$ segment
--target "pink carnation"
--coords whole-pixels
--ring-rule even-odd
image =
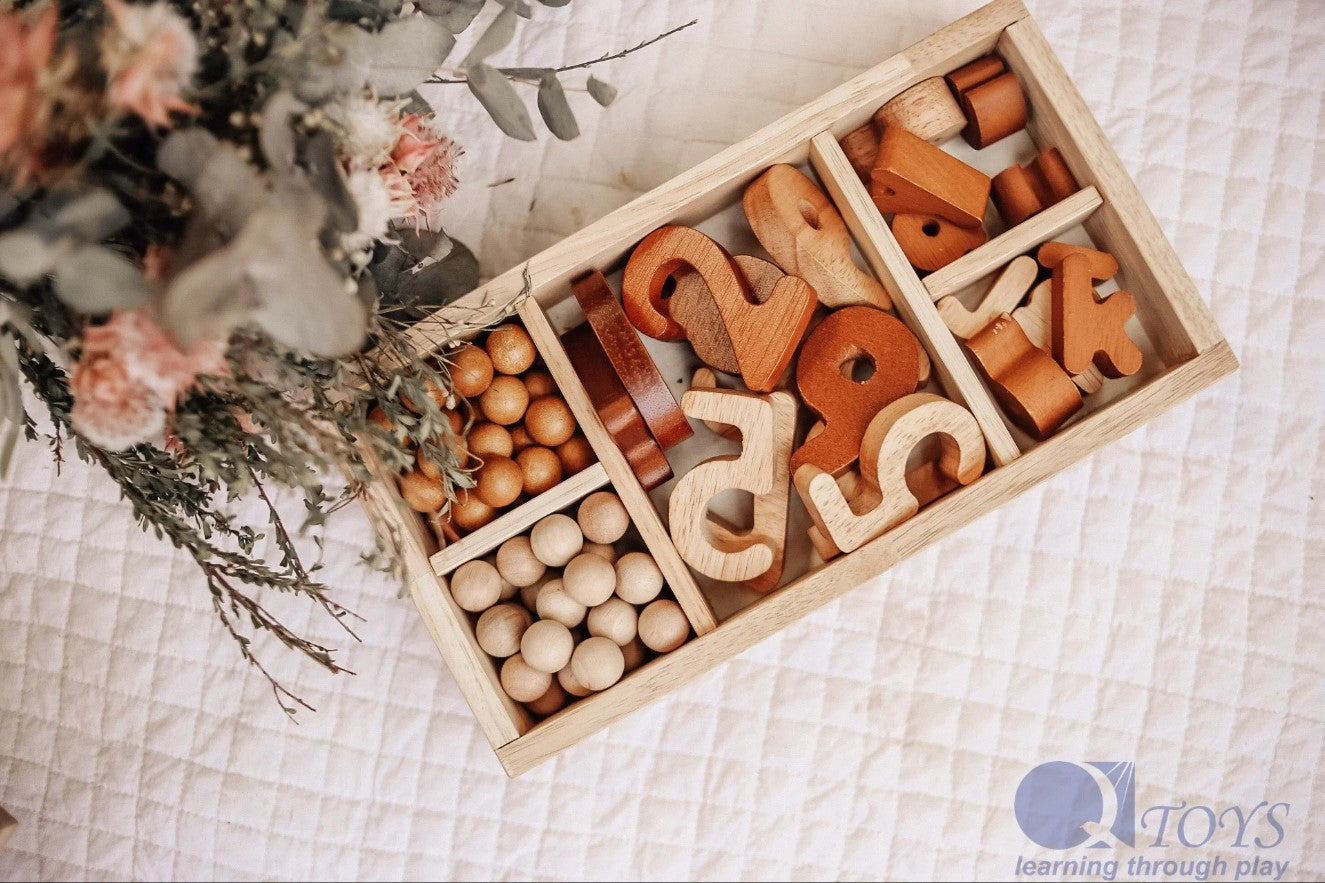
[[[112,105],[134,112],[150,125],[170,127],[169,113],[173,111],[196,113],[198,109],[180,96],[189,88],[197,66],[198,45],[188,23],[164,1],[147,5],[127,4],[122,0],[104,0],[114,22],[102,40],[102,59],[110,83],[109,95]]]

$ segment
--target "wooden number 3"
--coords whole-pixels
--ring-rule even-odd
[[[917,513],[920,504],[906,482],[906,465],[911,452],[923,438],[936,433],[940,437],[942,449],[938,470],[962,486],[973,482],[983,471],[987,452],[980,427],[971,412],[949,400],[930,393],[914,393],[889,404],[872,419],[861,443],[860,458],[864,488],[853,499],[876,504],[866,511],[856,512],[832,475],[810,464],[799,466],[794,477],[796,487],[817,527],[840,551],[851,552]]]

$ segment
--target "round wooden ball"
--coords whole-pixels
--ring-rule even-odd
[[[622,537],[629,526],[630,521],[626,509],[616,494],[608,491],[598,491],[583,499],[578,511],[577,520],[586,539],[599,543],[614,543]]]
[[[575,520],[563,514],[555,513],[543,518],[535,525],[530,534],[531,547],[534,555],[548,567],[563,568],[569,561],[581,552],[583,544],[583,536]]]
[[[615,562],[617,583],[616,594],[625,601],[637,605],[647,604],[657,598],[663,588],[664,578],[653,557],[646,552],[628,552]]]
[[[435,481],[440,479],[441,475],[441,469],[434,460],[425,450],[422,446],[416,452],[415,458],[417,471],[427,478]]]
[[[586,687],[576,679],[571,667],[569,665],[557,673],[556,679],[559,684],[569,695],[577,698],[581,698],[590,695],[593,691]]]
[[[588,630],[591,636],[605,637],[610,639],[620,646],[624,646],[636,637],[638,616],[634,606],[617,597],[613,597],[588,611],[587,618]]]
[[[475,345],[467,345],[449,357],[451,378],[457,394],[469,398],[480,395],[488,389],[493,377],[493,364],[486,352]]]
[[[400,476],[399,482],[402,498],[415,511],[426,513],[437,512],[446,503],[440,480],[425,475],[422,471],[409,471]]]
[[[519,593],[520,588],[513,585],[502,577],[502,587],[500,595],[500,601],[508,601],[515,597]]]
[[[587,607],[566,594],[562,579],[555,578],[547,581],[538,593],[533,608],[540,618],[558,622],[569,628],[575,628],[585,620]]]
[[[478,613],[486,610],[498,602],[502,588],[502,579],[496,568],[487,562],[480,560],[473,560],[463,564],[452,573],[450,581],[451,594],[458,606],[467,611]]]
[[[556,453],[562,464],[563,470],[566,475],[573,475],[584,470],[595,461],[595,455],[587,439],[581,435],[575,435],[556,448]]]
[[[465,419],[457,410],[449,409],[443,407],[443,413],[447,420],[452,433],[457,436],[461,435],[463,431],[465,423]]]
[[[487,654],[500,658],[508,657],[520,651],[522,637],[533,621],[530,613],[518,604],[500,603],[486,610],[480,617],[475,627],[476,637],[479,645]]]
[[[480,407],[485,417],[491,422],[506,426],[516,423],[524,416],[529,400],[527,390],[518,378],[504,375],[495,378],[480,399]]]
[[[528,406],[525,416],[524,423],[532,438],[541,445],[555,447],[568,441],[574,434],[577,427],[573,414],[564,400],[558,396],[550,395],[535,399]]]
[[[614,545],[610,544],[595,543],[586,541],[583,547],[583,551],[597,555],[610,563],[615,563],[618,559],[618,554]]]
[[[530,541],[528,536],[517,536],[508,540],[499,547],[496,557],[496,565],[499,575],[515,586],[522,587],[531,585],[544,575],[547,567],[533,554]]]
[[[616,587],[616,578],[614,566],[595,554],[582,552],[567,563],[563,571],[562,578],[566,593],[575,600],[587,607],[597,606],[611,597]]]
[[[374,406],[368,413],[367,417],[368,421],[383,430],[389,432],[394,431],[394,424],[381,408]]]
[[[538,670],[527,664],[519,653],[510,657],[503,663],[500,673],[500,682],[506,693],[517,702],[532,702],[540,698],[550,687],[553,675]]]
[[[689,623],[678,603],[668,599],[660,599],[652,602],[639,614],[638,626],[639,636],[646,647],[660,653],[667,653],[680,647],[688,639],[690,628]]]
[[[491,456],[509,457],[513,455],[513,440],[508,429],[495,423],[485,422],[472,428],[466,440],[466,448],[469,454],[480,460],[486,460]]]
[[[545,371],[536,370],[526,372],[522,378],[532,400],[543,396],[556,394],[558,389],[550,374]]]
[[[515,460],[522,470],[524,482],[524,490],[527,495],[534,496],[545,492],[558,484],[562,479],[562,465],[554,452],[543,446],[530,446],[520,451]]]
[[[478,472],[475,491],[482,501],[495,508],[500,508],[510,505],[518,498],[523,489],[523,473],[516,461],[504,456],[490,456]]]
[[[648,651],[637,636],[621,647],[625,663],[625,672],[629,673],[643,664],[646,659]]]
[[[521,602],[528,610],[532,612],[536,611],[536,601],[544,586],[553,581],[560,583],[560,580],[545,575],[528,586],[520,587],[517,589]]]
[[[526,703],[527,710],[540,717],[550,716],[563,708],[567,703],[569,699],[568,695],[555,678],[551,682],[546,694],[533,701]]]
[[[515,375],[523,373],[531,367],[537,355],[533,341],[524,329],[516,325],[507,324],[497,327],[487,336],[486,349],[495,370],[505,375]]]
[[[481,500],[473,490],[467,488],[457,491],[456,498],[452,501],[450,511],[450,520],[458,528],[467,532],[475,530],[491,522],[496,517],[496,510]]]
[[[571,659],[570,667],[575,680],[590,690],[599,691],[609,688],[619,681],[624,671],[624,657],[620,648],[616,643],[606,637],[590,637],[575,647]]]
[[[512,438],[514,451],[516,455],[535,444],[532,438],[522,423],[511,427],[510,430]]]
[[[553,620],[543,619],[532,624],[524,633],[520,642],[520,652],[527,664],[534,668],[549,674],[554,674],[564,668],[569,661],[575,645],[574,637],[566,626]]]

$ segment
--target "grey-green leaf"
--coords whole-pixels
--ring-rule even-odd
[[[27,228],[20,228],[0,235],[0,274],[20,285],[27,285],[50,271],[61,249],[34,230]]]
[[[521,17],[529,20],[532,16],[532,9],[525,0],[497,0],[497,2],[506,7],[511,8]]]
[[[7,474],[23,420],[23,409],[22,388],[20,383],[21,373],[17,360],[16,341],[10,334],[0,334],[0,479]]]
[[[293,117],[307,107],[288,91],[280,90],[269,97],[263,107],[259,140],[263,155],[273,172],[280,175],[288,174],[294,167],[296,148]]]
[[[499,72],[485,64],[476,64],[467,71],[467,80],[469,89],[481,103],[500,129],[509,136],[520,140],[535,141],[535,135],[529,114],[510,82]]]
[[[100,241],[125,225],[130,219],[129,213],[107,189],[95,188],[69,201],[54,211],[44,225],[51,232],[57,235],[72,235],[84,241]]]
[[[102,246],[89,244],[77,247],[59,258],[54,268],[54,290],[59,299],[74,310],[91,315],[100,315],[116,309],[130,309],[140,304],[146,295],[146,283],[141,271],[125,257]]]
[[[618,93],[617,88],[610,84],[590,75],[587,82],[587,89],[592,98],[601,106],[607,107],[614,101]]]
[[[516,14],[513,6],[505,6],[473,46],[460,66],[466,68],[482,63],[490,56],[507,46],[514,37],[516,26]]]
[[[416,15],[389,22],[375,35],[364,34],[367,38],[353,48],[361,61],[368,66],[367,86],[383,97],[408,93],[429,77],[438,69],[454,47],[455,37],[443,25],[425,16]]]
[[[573,112],[569,104],[563,87],[555,75],[544,77],[540,84],[537,96],[537,104],[542,118],[554,135],[560,140],[569,141],[579,136],[580,132]]]
[[[563,7],[569,4],[572,0],[539,0],[542,5],[555,8]]]
[[[485,0],[418,0],[417,5],[422,12],[437,19],[451,34],[458,34],[467,29],[481,10]]]

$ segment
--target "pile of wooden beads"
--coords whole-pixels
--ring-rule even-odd
[[[640,551],[618,552],[631,522],[617,495],[602,490],[583,499],[574,516],[561,513],[544,516],[529,533],[506,541],[489,560],[472,560],[458,567],[450,579],[450,592],[457,605],[477,617],[474,630],[480,648],[500,661],[500,681],[507,694],[539,717],[554,713],[573,700],[610,687],[654,654],[667,653],[682,645],[690,636],[690,625],[678,603],[664,596],[664,577],[650,554]]]

